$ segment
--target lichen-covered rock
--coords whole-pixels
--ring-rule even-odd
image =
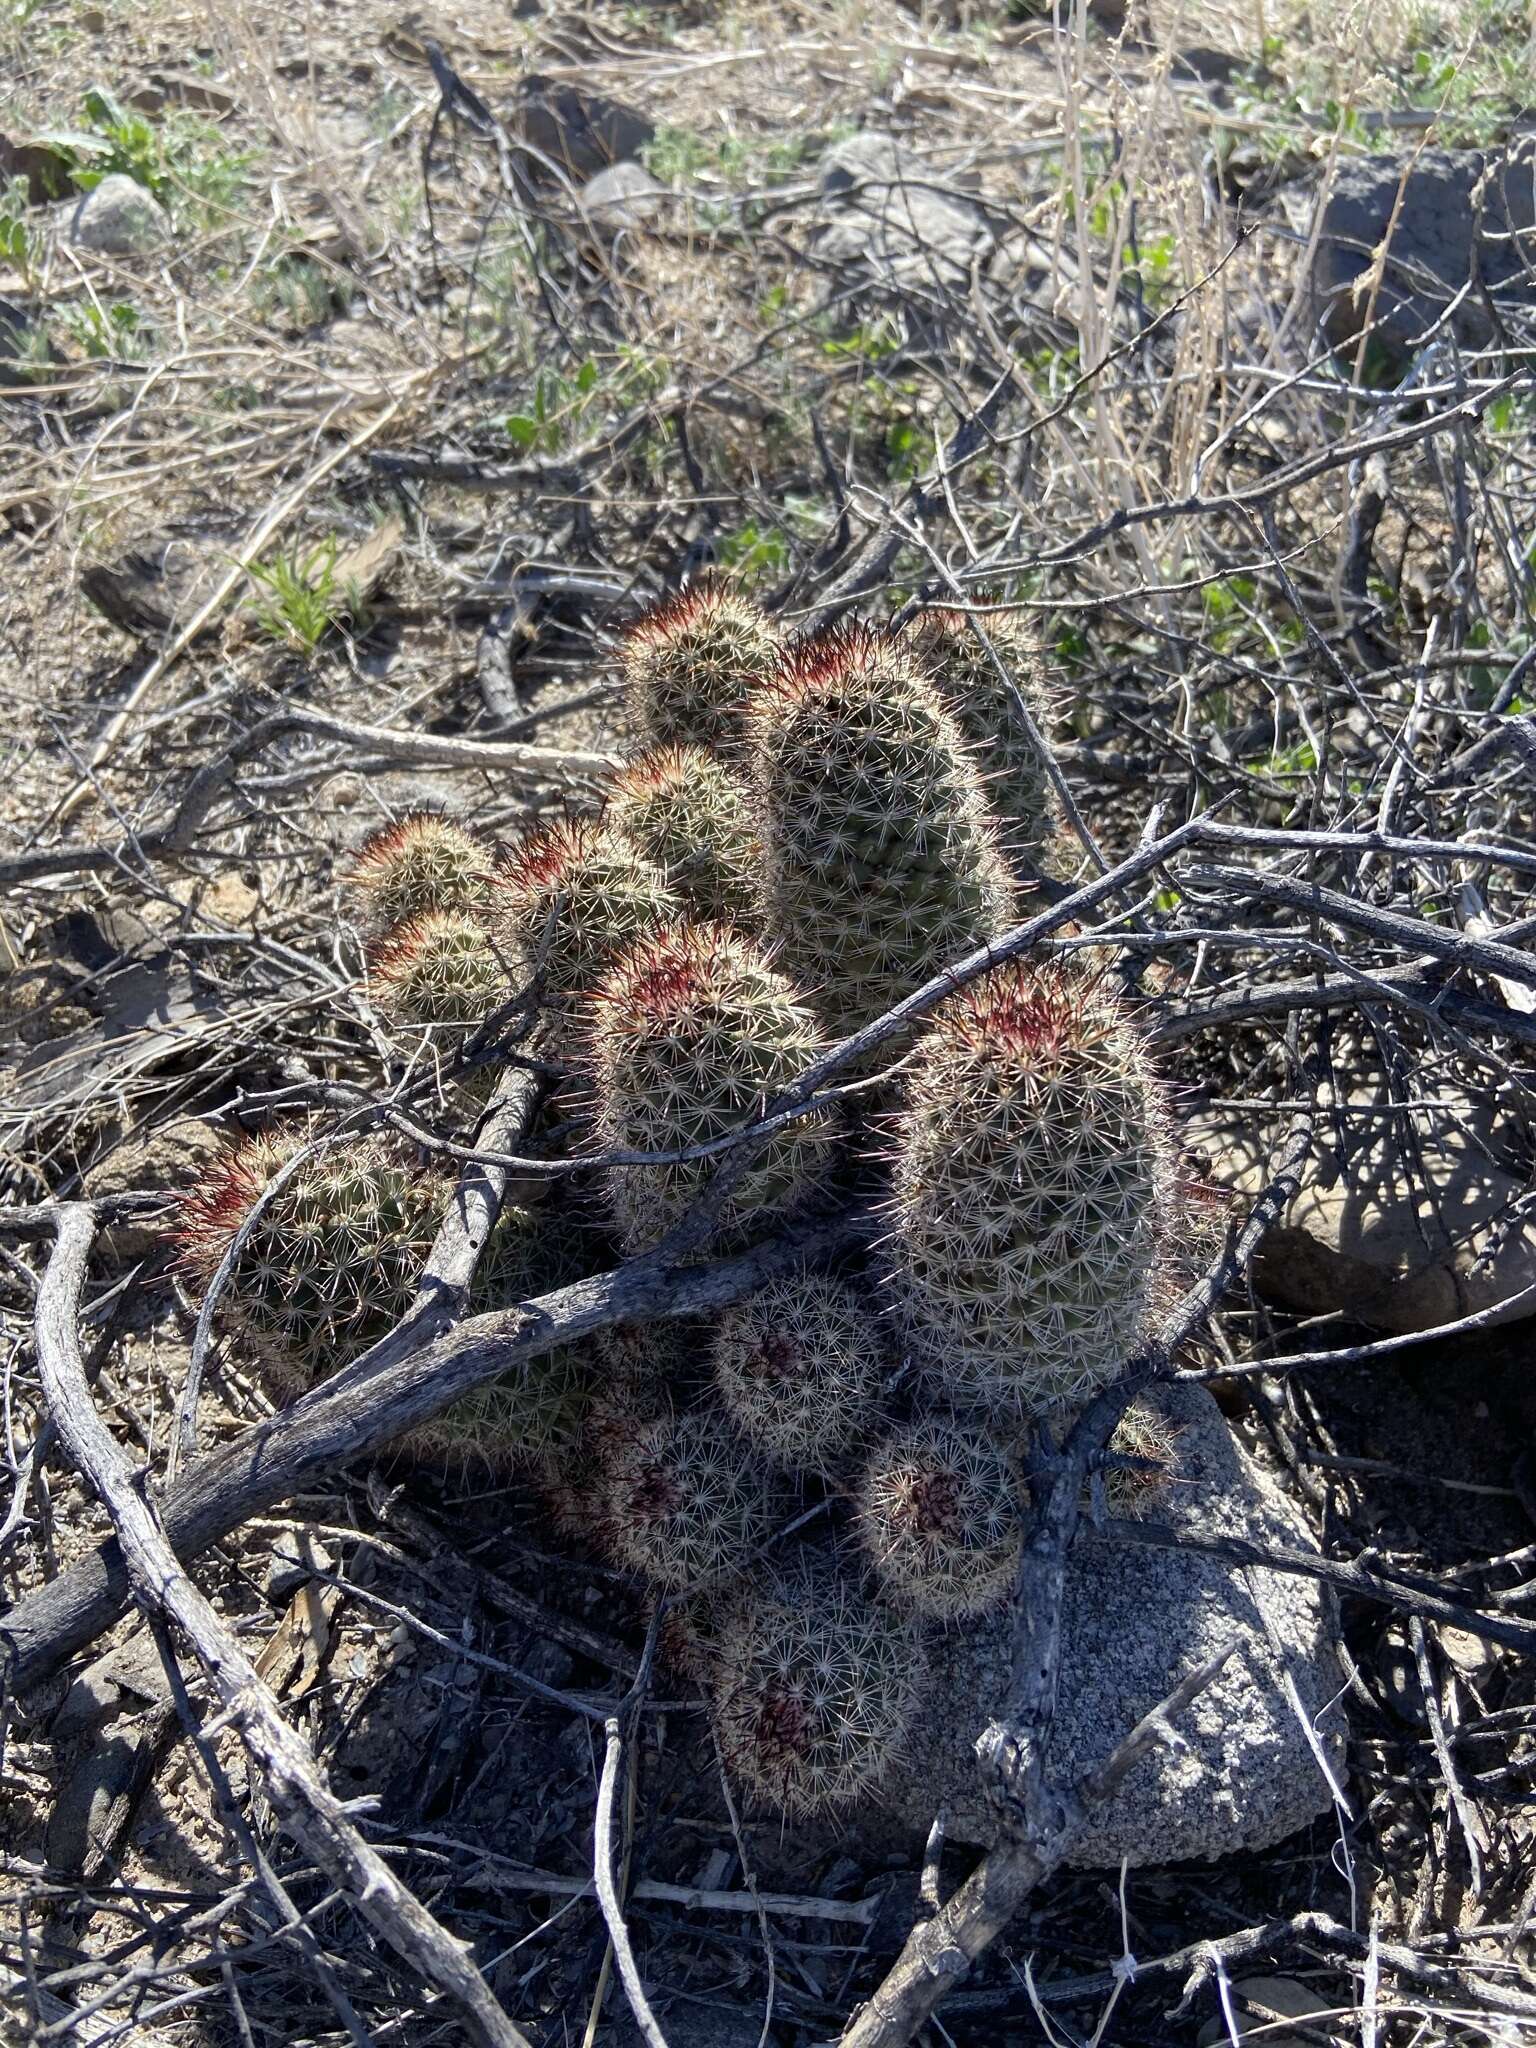
[[[822,262],[857,279],[873,276],[884,282],[919,282],[930,290],[936,280],[962,284],[973,262],[985,256],[995,238],[989,215],[966,191],[958,177],[935,168],[887,134],[867,130],[831,145],[817,168],[823,218],[814,246]]]
[[[1146,1866],[1266,1846],[1297,1830],[1330,1806],[1331,1790],[1301,1717],[1337,1773],[1343,1727],[1333,1605],[1324,1588],[1305,1578],[1237,1567],[1194,1553],[1136,1545],[1083,1529],[1071,1555],[1063,1619],[1061,1689],[1048,1758],[1049,1778],[1070,1785],[1104,1762],[1124,1735],[1187,1674],[1235,1637],[1238,1653],[1178,1724],[1187,1746],[1158,1749],[1136,1766],[1117,1796],[1094,1812],[1066,1859],[1075,1867]],[[942,1804],[950,1840],[986,1845],[995,1833],[972,1745],[1007,1702],[1014,1617],[1005,1609],[931,1631],[929,1688],[908,1732],[901,1780],[888,1788],[888,1807],[912,1842],[920,1842]],[[1170,1387],[1155,1398],[1177,1433],[1177,1474],[1152,1509],[1157,1519],[1204,1534],[1231,1534],[1290,1549],[1312,1547],[1306,1528],[1279,1490],[1243,1455],[1211,1397],[1197,1385]]]

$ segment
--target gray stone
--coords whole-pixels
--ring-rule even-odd
[[[515,129],[534,156],[524,161],[534,179],[561,173],[578,184],[606,166],[633,158],[654,139],[655,127],[645,116],[601,94],[532,73],[522,81],[513,115]]]
[[[1398,1333],[1431,1329],[1474,1312],[1488,1311],[1498,1323],[1536,1314],[1536,1221],[1525,1206],[1532,1180],[1509,1151],[1507,1121],[1448,1085],[1436,1086],[1433,1102],[1395,1107],[1385,1080],[1363,1079],[1318,1119],[1312,1155],[1296,1198],[1267,1236],[1254,1270],[1264,1292],[1308,1314],[1345,1313],[1353,1320]],[[1248,1197],[1263,1189],[1283,1133],[1245,1116],[1212,1113],[1186,1126],[1185,1145],[1216,1184]]]
[[[961,285],[969,275],[972,263],[991,249],[996,238],[985,210],[958,188],[956,179],[930,166],[886,134],[865,131],[832,145],[822,157],[818,173],[823,221],[813,242],[814,253],[825,262],[867,272],[885,282]]]
[[[1060,1692],[1047,1763],[1049,1778],[1072,1784],[1104,1762],[1125,1734],[1188,1673],[1233,1639],[1240,1646],[1219,1677],[1180,1719],[1183,1747],[1161,1747],[1138,1764],[1116,1796],[1093,1813],[1067,1858],[1074,1867],[1146,1866],[1263,1847],[1284,1838],[1329,1808],[1333,1796],[1300,1714],[1337,1774],[1342,1752],[1343,1720],[1332,1600],[1313,1580],[1236,1567],[1194,1553],[1135,1545],[1083,1529],[1071,1555],[1063,1617]],[[973,1745],[987,1723],[1006,1708],[1013,1622],[1007,1611],[933,1634],[928,1648],[933,1677],[900,1781],[887,1803],[910,1841],[922,1838],[940,1805],[947,1809],[949,1838],[984,1846],[996,1831],[982,1796]],[[1191,1384],[1169,1388],[1156,1399],[1177,1432],[1177,1471],[1148,1505],[1149,1516],[1192,1532],[1235,1535],[1289,1549],[1314,1547],[1306,1526],[1273,1483],[1243,1454],[1208,1392]]]
[[[1527,138],[1503,153],[1428,148],[1410,160],[1387,156],[1341,160],[1323,198],[1312,275],[1314,309],[1335,349],[1353,351],[1364,324],[1376,251],[1390,230],[1372,332],[1389,376],[1401,376],[1420,340],[1470,282],[1447,327],[1463,347],[1486,348],[1496,336],[1487,301],[1491,299],[1502,318],[1536,304],[1536,146]]]
[[[127,256],[152,250],[171,238],[170,218],[153,195],[131,178],[121,173],[110,173],[80,199],[71,219],[69,237],[75,246],[108,255]]]
[[[577,213],[588,227],[608,236],[656,223],[675,203],[674,196],[637,162],[629,159],[601,170],[586,181],[577,199]]]
[[[50,1739],[63,1744],[89,1733],[102,1722],[122,1714],[142,1712],[143,1706],[157,1704],[169,1696],[169,1684],[157,1647],[147,1628],[139,1627],[76,1675],[49,1725]]]
[[[140,1765],[141,1731],[104,1732],[59,1775],[57,1795],[46,1828],[45,1847],[48,1866],[61,1872],[82,1874],[93,1853],[108,1840],[113,1813],[131,1793]]]
[[[267,1598],[276,1607],[285,1603],[318,1572],[328,1573],[334,1571],[334,1559],[313,1531],[284,1530],[275,1537],[265,1576],[264,1590]]]

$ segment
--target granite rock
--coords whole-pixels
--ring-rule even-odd
[[[577,211],[582,223],[599,235],[611,237],[623,231],[640,229],[659,221],[676,202],[673,195],[635,160],[624,160],[597,172],[585,182],[577,198]]]
[[[1063,1617],[1061,1686],[1046,1768],[1052,1781],[1073,1784],[1104,1762],[1122,1737],[1189,1672],[1234,1639],[1237,1653],[1181,1721],[1182,1748],[1160,1747],[1137,1765],[1116,1796],[1093,1813],[1066,1858],[1073,1867],[1148,1866],[1266,1847],[1327,1812],[1333,1797],[1318,1751],[1337,1775],[1341,1767],[1343,1727],[1334,1605],[1325,1590],[1308,1578],[1229,1566],[1192,1552],[1143,1546],[1083,1528],[1070,1559]],[[962,1626],[934,1630],[928,1646],[932,1677],[899,1784],[888,1790],[884,1822],[919,1842],[942,1804],[950,1840],[986,1845],[996,1830],[982,1795],[973,1743],[1006,1705],[1013,1619],[1006,1610]],[[1156,1520],[1204,1534],[1231,1534],[1290,1549],[1314,1547],[1306,1526],[1279,1489],[1244,1455],[1208,1392],[1193,1383],[1167,1388],[1156,1399],[1178,1434],[1177,1470],[1147,1509]]]
[[[1477,1102],[1446,1085],[1435,1088],[1433,1103],[1394,1104],[1384,1082],[1363,1076],[1317,1124],[1313,1153],[1296,1197],[1267,1237],[1253,1271],[1263,1291],[1307,1314],[1345,1313],[1353,1320],[1399,1334],[1427,1330],[1475,1312],[1492,1311],[1495,1322],[1518,1320],[1536,1314],[1536,1220],[1528,1211],[1531,1176],[1512,1147],[1511,1131]],[[1212,1113],[1186,1125],[1185,1145],[1215,1184],[1249,1197],[1263,1189],[1282,1133],[1246,1118]]]
[[[884,283],[959,285],[969,276],[972,263],[991,251],[996,237],[986,212],[947,174],[931,166],[888,135],[867,130],[832,145],[821,158],[818,174],[823,219],[812,246],[821,261],[856,272],[862,270]]]

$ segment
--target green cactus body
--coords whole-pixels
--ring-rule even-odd
[[[592,1132],[597,1149],[660,1154],[721,1139],[748,1123],[816,1058],[824,1046],[809,1009],[752,944],[726,927],[675,925],[634,947],[618,962],[591,1004]],[[819,1113],[787,1126],[766,1140],[725,1206],[719,1227],[732,1232],[758,1212],[803,1202],[817,1191],[830,1169],[835,1133],[831,1118]],[[718,1169],[723,1153],[691,1161],[610,1167],[605,1176],[610,1211],[627,1248],[633,1252],[654,1245],[681,1217]]]
[[[932,666],[936,685],[956,718],[982,770],[988,798],[998,817],[1006,853],[1021,874],[1035,867],[1056,825],[1056,802],[1046,754],[1032,736],[1020,711],[1021,704],[1047,746],[1054,709],[1042,659],[1021,614],[987,613],[977,620],[1007,675],[1006,681],[965,613],[940,609],[925,614],[914,631],[914,645]]]
[[[461,1038],[477,1027],[508,995],[507,975],[488,938],[484,925],[475,917],[456,911],[432,911],[394,930],[376,950],[372,962],[374,980],[383,1008],[403,1023],[439,1029]]]
[[[659,870],[693,916],[747,926],[755,914],[757,879],[761,856],[745,792],[718,760],[698,746],[659,748],[627,766],[612,786],[605,815],[616,831]]]
[[[419,1454],[469,1466],[482,1465],[496,1472],[527,1465],[548,1476],[558,1474],[583,1446],[594,1387],[594,1376],[587,1346],[570,1343],[539,1355],[476,1389],[410,1434],[406,1441]],[[478,1264],[467,1307],[471,1315],[509,1308],[551,1292],[581,1277],[585,1269],[577,1235],[546,1205],[534,1210],[506,1203]]]
[[[887,1365],[878,1326],[860,1296],[842,1280],[806,1274],[777,1281],[721,1312],[711,1347],[715,1385],[732,1423],[767,1456],[786,1467],[827,1470],[845,1455],[866,1431],[876,1413]]]
[[[358,854],[349,879],[367,903],[372,921],[382,929],[436,912],[482,912],[489,902],[494,863],[490,850],[451,821],[429,815],[411,815],[371,836]]]
[[[1149,1324],[1172,1200],[1173,1176],[1162,1101],[1139,1040],[1115,1001],[1076,971],[1008,964],[973,984],[941,1009],[920,1040],[905,1077],[906,1105],[898,1121],[887,1264],[889,1282],[917,1353],[947,1399],[1019,1417],[1082,1400],[1114,1377],[1135,1351]]]
[[[483,1467],[497,1475],[518,1467],[556,1468],[581,1445],[592,1380],[577,1346],[563,1346],[529,1361],[523,1368],[476,1388],[406,1437],[406,1446],[419,1456],[466,1468]]]
[[[410,1307],[448,1198],[449,1182],[401,1163],[382,1142],[365,1141],[322,1150],[295,1169],[258,1217],[221,1297],[229,1314],[247,1330],[279,1391],[291,1395],[326,1377],[388,1333]],[[206,1286],[240,1227],[279,1169],[292,1160],[304,1140],[291,1134],[260,1137],[234,1148],[208,1183],[188,1196],[176,1234],[185,1269]]]
[[[559,1021],[571,1021],[576,1013],[572,1000],[601,977],[618,951],[681,913],[681,904],[658,871],[602,820],[567,820],[532,834],[510,853],[498,878],[496,904],[499,932],[507,947],[533,964]]]
[[[652,608],[628,630],[621,650],[628,702],[638,728],[651,746],[686,744],[728,750],[742,742],[747,700],[772,671],[779,651],[779,641],[769,621],[754,604],[718,584],[694,584]]]
[[[711,1685],[731,1619],[747,1593],[747,1581],[728,1577],[694,1593],[670,1598],[660,1625],[660,1649],[673,1670],[700,1688]]]
[[[1022,1526],[1014,1471],[1006,1454],[981,1428],[965,1422],[930,1414],[890,1436],[875,1450],[861,1478],[858,1501],[858,1530],[885,1593],[901,1607],[928,1618],[949,1619],[980,1612],[1006,1599],[1015,1579],[1022,1547]]]
[[[828,1024],[840,1033],[863,1025],[952,959],[1007,929],[1013,896],[979,773],[958,726],[903,640],[859,627],[837,629],[794,650],[755,703],[753,768],[759,832],[764,846],[764,917],[792,972],[811,989]]]
[[[797,1573],[747,1596],[718,1639],[712,1676],[711,1709],[722,1755],[732,1776],[754,1802],[797,1820],[828,1814],[878,1791],[899,1763],[922,1672],[921,1649],[913,1629],[888,1610],[875,1608],[836,1577]]]
[[[768,1475],[746,1446],[725,1429],[718,1417],[703,1411],[675,1415],[667,1414],[623,1428],[610,1421],[601,1449],[603,1522],[607,1543],[617,1561],[665,1589],[680,1589],[740,1562],[769,1539],[775,1524],[775,1491]]]

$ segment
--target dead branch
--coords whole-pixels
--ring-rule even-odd
[[[1118,1540],[1156,1548],[1184,1549],[1219,1558],[1230,1564],[1255,1567],[1316,1580],[1343,1594],[1387,1605],[1460,1629],[1528,1656],[1536,1653],[1536,1624],[1493,1615],[1448,1594],[1439,1585],[1417,1573],[1372,1571],[1365,1566],[1252,1542],[1246,1538],[1201,1535],[1154,1521],[1110,1518],[1101,1532]]]
[[[264,1789],[284,1827],[401,1958],[461,2008],[470,2037],[487,2048],[530,2048],[526,2037],[505,2014],[468,1954],[398,1880],[387,1862],[360,1835],[318,1768],[309,1746],[286,1721],[238,1641],[179,1565],[158,1516],[141,1489],[126,1454],[103,1423],[91,1399],[77,1338],[80,1295],[97,1224],[89,1207],[69,1204],[60,1208],[58,1238],[39,1292],[36,1325],[39,1366],[49,1406],[70,1456],[109,1511],[134,1599],[148,1614],[172,1620],[192,1645],[221,1705],[221,1720],[238,1731],[262,1776]]]
[[[368,726],[302,709],[269,713],[194,773],[171,815],[158,824],[114,843],[76,841],[35,849],[0,860],[0,884],[8,885],[51,875],[141,868],[149,862],[188,851],[213,805],[242,763],[279,738],[298,733],[347,745],[385,760],[478,770],[506,777],[515,787],[604,777],[616,766],[611,756],[573,750],[540,748],[513,741],[486,741]]]

